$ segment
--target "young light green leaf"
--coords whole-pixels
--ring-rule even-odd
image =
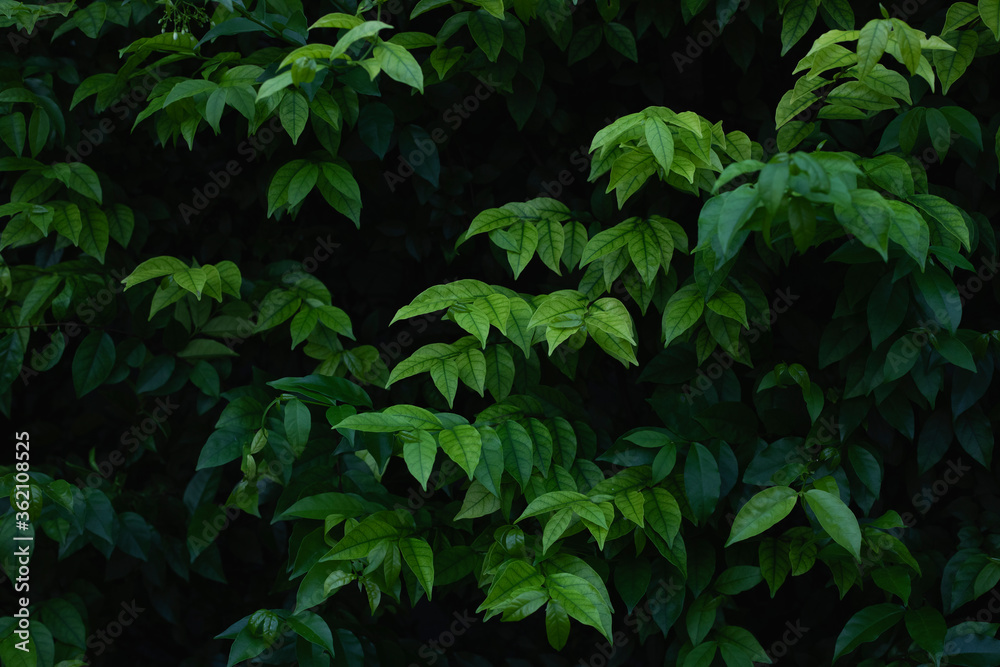
[[[661,166],[665,173],[669,173],[674,158],[674,138],[670,129],[658,116],[645,119],[643,128],[645,139],[657,162]]]
[[[610,609],[605,606],[597,589],[588,581],[578,576],[565,572],[559,572],[545,576],[545,583],[551,597],[563,607],[571,617],[600,631],[605,638],[611,641],[611,618]]]
[[[764,490],[752,497],[739,511],[734,520],[730,534],[725,547],[761,533],[777,523],[788,515],[795,506],[797,494],[792,488],[785,486],[775,486]]]
[[[382,42],[374,48],[373,55],[383,71],[391,78],[402,83],[409,85],[423,93],[423,74],[418,63],[411,53],[402,46],[389,42]]]
[[[494,495],[479,481],[475,479],[468,489],[460,511],[455,515],[455,520],[478,518],[498,511],[501,507],[500,498]]]
[[[547,553],[552,544],[561,537],[572,521],[573,515],[573,510],[568,507],[564,507],[556,512],[546,523],[543,531],[542,540],[542,554]]]
[[[336,429],[345,428],[369,432],[391,432],[414,429],[440,430],[444,427],[441,422],[436,416],[425,409],[411,405],[394,405],[381,412],[367,412],[349,416],[332,426]]]
[[[403,560],[414,574],[426,593],[429,601],[431,599],[434,580],[434,554],[430,545],[423,538],[406,537],[400,539],[398,544]]]
[[[439,440],[441,447],[448,456],[466,472],[471,480],[480,460],[482,445],[481,435],[477,429],[470,425],[457,425],[449,429],[442,430],[439,435]]]
[[[420,482],[422,488],[427,491],[427,482],[432,471],[438,446],[430,432],[418,429],[413,433],[418,440],[414,441],[404,441],[403,448],[403,457],[408,469],[415,479]]]
[[[546,606],[545,618],[547,638],[550,644],[555,650],[559,651],[565,646],[569,636],[570,628],[569,616],[560,604],[551,599]]]
[[[669,346],[670,342],[694,325],[702,315],[705,303],[701,292],[697,285],[692,284],[680,288],[671,296],[664,307],[662,321],[662,331],[664,338],[664,347]]]
[[[820,489],[810,489],[804,493],[808,506],[812,509],[824,530],[838,543],[860,560],[861,532],[857,519],[851,510],[843,502],[840,498]]]
[[[679,532],[682,516],[680,508],[676,499],[668,490],[658,487],[654,487],[644,492],[643,517],[648,526],[647,531],[651,528],[665,541],[668,546],[672,546]]]
[[[881,19],[872,19],[861,28],[858,40],[858,51],[859,65],[858,79],[864,80],[880,60],[887,46],[890,32],[890,21]]]
[[[376,517],[368,517],[347,532],[341,540],[320,559],[321,561],[338,560],[352,560],[365,557],[381,542],[398,537],[400,529]]]

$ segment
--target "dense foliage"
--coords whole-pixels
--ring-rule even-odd
[[[1000,358],[996,183],[1000,150],[1000,93],[995,89],[1000,1],[905,0],[888,7],[851,0],[566,0],[104,1],[37,5],[0,0],[7,49],[0,54],[0,407],[8,421],[1,478],[0,564],[5,575],[0,660],[9,667],[98,664],[197,665],[727,665],[1000,665],[1000,508],[992,453],[999,401],[991,380]]]

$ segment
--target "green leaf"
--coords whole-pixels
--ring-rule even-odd
[[[486,55],[491,62],[496,62],[503,44],[503,33],[502,22],[482,8],[468,14],[468,27],[471,35],[476,44]]]
[[[915,194],[909,198],[910,203],[923,211],[937,222],[941,230],[959,241],[966,250],[971,252],[971,247],[969,230],[959,208],[942,198],[934,195],[924,194]]]
[[[880,94],[901,99],[910,104],[912,103],[907,79],[897,72],[889,69],[880,64],[876,64],[874,68],[862,79],[862,83],[872,90]]]
[[[481,435],[477,429],[469,425],[457,425],[449,429],[442,430],[439,434],[439,440],[441,447],[447,455],[467,473],[470,480],[472,479],[480,458],[482,447]]]
[[[713,640],[695,646],[687,655],[682,667],[711,667],[717,651],[718,643]]]
[[[861,28],[858,40],[858,78],[864,80],[874,68],[881,58],[887,46],[890,32],[890,21],[874,18]]]
[[[476,479],[482,483],[490,493],[499,497],[504,466],[504,458],[502,444],[494,429],[487,426],[479,427],[482,440],[482,446],[481,455],[475,473]]]
[[[655,487],[643,493],[645,499],[643,507],[643,514],[645,521],[648,526],[647,531],[651,529],[663,538],[668,547],[673,545],[679,531],[682,517],[681,510],[675,497],[666,489]]]
[[[431,599],[434,579],[434,554],[432,548],[424,539],[411,537],[400,538],[399,547],[404,561],[414,574],[426,593],[429,601]]]
[[[929,227],[924,219],[911,206],[899,201],[891,200],[887,202],[892,212],[889,238],[903,248],[906,253],[918,263],[922,271],[924,270],[929,249],[930,237]]]
[[[423,93],[423,74],[415,58],[402,46],[388,42],[382,42],[374,48],[373,55],[383,71],[391,78],[402,83],[409,85]]]
[[[734,595],[743,592],[752,588],[762,581],[762,575],[759,567],[744,565],[739,565],[730,567],[723,571],[716,580],[713,585],[718,592],[728,595]]]
[[[347,532],[341,540],[320,559],[321,561],[338,560],[352,560],[365,557],[381,542],[399,537],[400,529],[376,517],[368,517]]]
[[[111,237],[123,247],[127,247],[131,239],[134,229],[134,215],[131,209],[121,204],[116,204],[105,211],[109,226],[109,232]]]
[[[292,338],[292,349],[294,349],[298,344],[307,339],[314,330],[319,320],[319,315],[317,310],[312,308],[306,308],[298,312],[293,318],[290,324],[290,330]]]
[[[279,116],[282,126],[292,139],[292,143],[296,144],[298,139],[305,128],[309,117],[309,104],[304,95],[296,91],[291,91],[284,96],[279,105]]]
[[[379,21],[365,21],[365,22],[352,28],[339,39],[330,56],[331,61],[343,55],[356,42],[363,39],[367,39],[376,35],[382,30],[392,28],[392,25]]]
[[[792,0],[784,6],[781,36],[782,48],[781,53],[782,57],[794,46],[809,29],[815,19],[818,7],[815,0]]]
[[[925,607],[918,609],[906,610],[904,619],[907,630],[915,643],[932,655],[940,653],[944,650],[945,637],[947,630],[947,625],[940,611],[931,607]]]
[[[906,569],[901,566],[892,566],[877,569],[872,572],[872,579],[878,587],[897,596],[902,600],[904,604],[908,604],[908,600],[911,592],[911,586],[910,577]]]
[[[619,494],[615,496],[614,502],[624,517],[641,527],[645,527],[644,514],[644,499],[641,493],[635,489],[627,490],[624,494]]]
[[[79,246],[82,251],[96,258],[103,264],[110,237],[110,229],[106,215],[98,208],[92,205],[82,206],[81,213],[81,228],[79,240]]]
[[[628,150],[616,158],[612,165],[610,178],[606,193],[615,190],[619,209],[623,207],[624,203],[656,172],[656,162],[653,155],[639,150]]]
[[[976,32],[972,30],[963,30],[941,35],[941,39],[955,50],[934,50],[932,55],[934,67],[941,82],[943,94],[947,94],[952,85],[963,75],[974,58],[979,41]]]
[[[27,134],[27,127],[23,113],[19,112],[14,112],[5,115],[0,121],[0,138],[19,158],[22,155]]]
[[[511,392],[515,377],[515,365],[512,355],[504,345],[489,345],[484,352],[484,357],[486,364],[485,388],[489,390],[494,400],[502,402]]]
[[[849,551],[856,559],[860,560],[861,531],[855,516],[839,497],[818,489],[810,489],[804,494],[807,505],[812,509],[824,530],[839,544]]]
[[[451,47],[438,46],[431,53],[428,59],[437,74],[439,79],[444,80],[448,72],[454,68],[461,60],[464,53],[464,48],[460,46]]]
[[[319,28],[339,28],[350,29],[362,24],[364,20],[356,16],[342,13],[331,13],[325,15],[313,23],[308,29],[311,30]]]
[[[646,141],[656,160],[663,169],[665,173],[669,173],[672,165],[674,154],[674,140],[672,132],[659,117],[649,117],[644,122],[644,134]]]
[[[467,492],[460,511],[455,515],[455,520],[476,518],[494,513],[501,508],[500,498],[494,495],[479,481],[475,479],[470,486]]]
[[[607,297],[594,301],[583,321],[591,332],[595,334],[594,329],[600,329],[613,336],[627,340],[634,345],[636,341],[634,331],[634,325],[631,317],[624,305],[617,299]]]
[[[533,447],[530,437],[522,426],[515,422],[509,420],[498,424],[495,428],[496,433],[500,439],[503,448],[504,458],[504,468],[510,474],[523,490],[526,486],[530,477],[533,464]]]
[[[646,285],[652,286],[660,269],[660,264],[664,253],[661,247],[661,241],[651,225],[642,225],[629,235],[628,252],[641,278]],[[672,254],[672,245],[669,250]]]
[[[558,651],[563,649],[567,642],[570,630],[570,624],[568,615],[561,605],[554,601],[547,602],[545,618],[547,638],[551,646]]]
[[[391,432],[415,429],[439,430],[443,428],[441,421],[432,413],[422,408],[411,405],[394,405],[381,412],[367,412],[349,416],[332,426],[336,429],[345,428],[368,432]]]
[[[358,130],[362,141],[382,160],[388,150],[395,121],[395,116],[390,108],[380,102],[369,102],[361,109],[358,120]]]
[[[403,457],[409,471],[420,483],[423,490],[427,491],[427,482],[432,471],[438,446],[431,434],[423,430],[415,430],[414,435],[418,439],[414,442],[404,441],[403,448]]]
[[[838,220],[849,233],[853,234],[866,246],[876,251],[885,261],[889,257],[887,252],[890,228],[890,218],[891,210],[884,199],[873,190],[857,189],[851,193],[852,206],[836,204],[834,210]]]
[[[162,106],[165,108],[175,102],[201,94],[210,92],[215,90],[219,86],[214,82],[203,79],[186,79],[176,84],[166,96]]]
[[[255,636],[248,625],[241,630],[235,639],[231,647],[227,665],[227,667],[232,667],[241,662],[254,658],[269,649],[270,645],[268,641],[263,638]]]
[[[317,614],[307,611],[301,611],[284,619],[294,632],[305,640],[322,648],[333,655],[335,651],[332,633],[326,621]]]
[[[772,664],[772,660],[757,640],[750,632],[743,628],[735,626],[725,626],[717,629],[715,633],[727,665],[731,665],[730,658],[734,653],[738,653],[749,662],[754,662],[766,664]]]
[[[590,502],[588,497],[584,494],[572,491],[554,491],[540,495],[532,501],[515,521],[515,523],[520,522],[521,520],[547,512],[560,510],[564,508],[571,508],[579,502]]]
[[[885,603],[869,606],[854,614],[848,621],[837,639],[833,661],[850,652],[863,643],[873,641],[898,622],[904,616],[904,609],[898,605]]]
[[[590,582],[576,575],[564,572],[559,572],[548,575],[545,579],[546,586],[552,599],[560,604],[570,616],[583,623],[599,630],[605,638],[611,641],[611,618],[610,609],[604,606],[599,592]]]
[[[85,648],[87,637],[85,625],[79,611],[69,602],[64,599],[57,598],[49,601],[41,608],[40,619],[51,632],[54,637],[60,641],[81,649]]]
[[[197,470],[223,465],[240,457],[244,443],[249,443],[250,439],[244,430],[229,428],[215,430],[202,447],[196,467]]]
[[[259,333],[272,328],[291,318],[299,308],[302,300],[292,291],[279,288],[273,290],[266,295],[261,304],[254,333]]]
[[[707,301],[707,307],[718,314],[741,323],[745,327],[749,329],[750,325],[747,319],[745,302],[739,295],[720,287],[711,298]]]
[[[491,233],[491,239],[506,250],[509,263],[513,272],[514,278],[518,278],[532,257],[538,245],[538,232],[534,224],[523,221],[519,221],[502,231],[498,230]]]
[[[601,231],[589,240],[583,250],[580,260],[580,265],[585,266],[593,261],[628,245],[629,241],[635,230],[634,219],[619,224],[610,229]]]
[[[615,22],[611,22],[604,25],[604,35],[608,45],[626,57],[634,62],[638,62],[636,43],[635,38],[631,31],[625,25]]]
[[[115,363],[116,355],[114,343],[109,334],[99,331],[93,331],[83,339],[75,354],[72,366],[73,382],[77,397],[82,397],[98,387],[108,378]]]
[[[37,156],[40,151],[44,148],[48,140],[50,132],[50,122],[48,114],[39,106],[32,113],[30,121],[28,125],[28,136],[29,144],[32,156]]]
[[[480,612],[493,607],[498,603],[512,598],[522,591],[535,590],[540,590],[546,579],[537,569],[523,560],[515,559],[506,561],[500,565],[486,598],[476,611]]]
[[[193,294],[200,300],[203,289],[208,279],[208,275],[202,267],[193,267],[179,270],[172,275],[178,286]]]
[[[710,516],[718,502],[721,486],[721,481],[718,465],[714,457],[706,447],[699,443],[691,443],[685,464],[684,477],[684,484],[686,497],[694,515],[699,522],[705,520]]]
[[[979,0],[978,5],[978,10],[984,25],[990,29],[993,34],[995,40],[1000,41],[1000,0]]]
[[[565,229],[561,223],[551,219],[544,219],[537,222],[535,226],[537,233],[537,252],[539,257],[545,265],[558,275],[561,275],[559,263],[565,248]]]
[[[947,10],[945,22],[941,32],[942,35],[961,27],[980,17],[980,11],[976,5],[965,2],[957,2],[951,4]]]
[[[321,404],[332,405],[339,403],[344,403],[356,406],[372,407],[372,402],[367,393],[356,384],[344,378],[331,377],[320,375],[310,375],[300,378],[295,377],[283,378],[266,384],[282,392],[291,392],[298,393]]]
[[[954,641],[948,641],[942,659],[942,664],[950,664],[971,667],[992,667],[1000,658],[1000,640],[980,634],[971,633],[960,637],[956,637]],[[975,625],[988,628],[982,632],[988,632],[992,630],[992,624],[980,624],[975,621]]]
[[[53,213],[53,226],[57,232],[71,241],[75,245],[79,245],[79,241],[83,226],[82,216],[78,205],[67,203],[60,206],[56,206]],[[126,290],[131,285],[126,284]],[[140,267],[147,263],[143,262]]]
[[[466,234],[467,237],[486,232],[490,232],[496,229],[505,229],[521,219],[516,213],[503,208],[493,208],[487,209],[475,216]]]
[[[280,167],[272,178],[268,190],[268,218],[278,209],[284,205],[292,207],[300,203],[313,188],[316,184],[319,174],[319,167],[313,162],[306,160],[293,160]]]
[[[662,321],[662,330],[664,338],[664,347],[669,346],[670,342],[694,325],[700,318],[704,309],[705,302],[701,292],[697,285],[687,285],[677,290],[670,298],[664,307]]]
[[[761,540],[758,549],[758,555],[762,576],[768,584],[772,599],[791,571],[791,564],[789,556],[789,549],[790,545],[788,539],[773,537],[766,537]]]
[[[955,436],[964,450],[968,453],[978,462],[990,470],[993,449],[995,444],[993,432],[990,419],[977,408],[964,412],[958,416],[954,424],[954,430]]]
[[[328,162],[323,162],[319,164],[320,176],[317,184],[324,199],[336,210],[353,221],[356,227],[360,227],[360,219],[361,203],[360,190],[356,180],[348,170],[336,164]]]
[[[361,502],[354,497],[337,492],[327,492],[308,496],[298,500],[280,514],[276,515],[272,523],[291,517],[298,517],[323,521],[330,514],[339,514],[345,517],[354,517],[364,513],[364,507]]]
[[[300,400],[292,398],[284,407],[284,425],[286,437],[293,448],[300,451],[306,446],[311,428],[311,416],[308,408]]]
[[[923,299],[930,311],[929,316],[941,324],[949,331],[953,333],[957,331],[962,315],[962,300],[957,288],[951,278],[942,269],[935,266],[930,266],[922,273],[915,272],[911,274],[918,293]]]
[[[686,628],[691,642],[698,645],[708,634],[715,622],[717,614],[717,610],[723,599],[721,596],[704,593],[695,600],[688,609],[686,620]]]
[[[571,523],[573,518],[573,512],[570,507],[566,507],[557,511],[545,524],[542,537],[542,554],[547,553],[552,544],[560,538]]]
[[[764,490],[756,494],[740,509],[735,518],[732,526],[730,535],[725,546],[738,542],[761,533],[777,523],[788,515],[795,506],[797,494],[794,490],[786,486],[776,486]]]

